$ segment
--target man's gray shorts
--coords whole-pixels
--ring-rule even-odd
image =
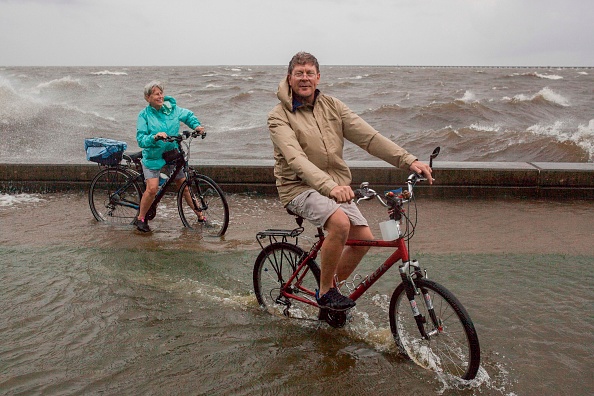
[[[368,226],[368,222],[363,216],[354,202],[338,204],[332,199],[322,195],[315,190],[311,189],[300,194],[287,204],[286,208],[292,212],[302,217],[312,223],[316,228],[323,228],[327,220],[334,212],[340,208],[348,217],[352,225],[359,225]]]

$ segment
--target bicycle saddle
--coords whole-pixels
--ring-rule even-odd
[[[124,153],[123,155],[124,159],[135,162],[139,162],[142,158],[142,151],[137,151],[139,152]]]
[[[297,214],[296,214],[290,210],[286,208],[287,213],[290,215],[294,216],[296,222],[299,227],[302,227],[303,221],[304,220],[303,217],[302,217]]]

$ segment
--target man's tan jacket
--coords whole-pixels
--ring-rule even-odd
[[[346,186],[351,184],[351,173],[343,157],[344,138],[373,155],[399,168],[408,169],[416,158],[374,129],[338,99],[319,93],[313,105],[303,105],[294,109],[291,89],[286,79],[279,84],[277,95],[280,101],[268,115],[268,125],[274,148],[275,165],[274,172],[278,192],[282,204],[286,205],[294,198],[305,190],[312,188],[325,196],[329,196],[331,190],[338,185]]]

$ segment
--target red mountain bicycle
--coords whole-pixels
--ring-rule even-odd
[[[416,225],[416,216],[410,216],[411,202],[416,215],[416,205],[413,192],[416,183],[427,180],[418,174],[411,174],[407,180],[407,189],[389,191],[382,197],[365,183],[355,191],[357,203],[375,198],[388,209],[389,221],[394,229],[394,240],[348,240],[345,245],[395,248],[393,252],[374,272],[352,283],[348,296],[355,301],[360,297],[397,262],[401,281],[392,294],[388,312],[391,331],[400,353],[410,358],[421,366],[467,380],[475,378],[480,365],[480,348],[477,334],[470,316],[456,297],[443,286],[427,278],[427,271],[421,267],[417,260],[410,260],[407,243],[413,235]],[[298,237],[303,231],[302,218],[297,217],[298,227],[292,230],[270,229],[257,233],[257,239],[262,248],[255,262],[253,273],[254,290],[259,304],[269,312],[295,318],[326,321],[332,327],[341,328],[348,322],[349,312],[320,309],[316,301],[315,292],[319,287],[320,269],[315,260],[324,242],[324,231],[319,227],[313,246],[306,252],[298,245]],[[431,156],[431,162],[439,153],[438,147]],[[265,246],[262,240],[268,240],[269,244]]]

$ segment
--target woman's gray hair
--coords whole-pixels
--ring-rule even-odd
[[[151,95],[152,93],[153,88],[157,87],[158,88],[163,92],[164,91],[163,84],[159,81],[152,81],[145,85],[144,90],[144,96],[147,97]]]

